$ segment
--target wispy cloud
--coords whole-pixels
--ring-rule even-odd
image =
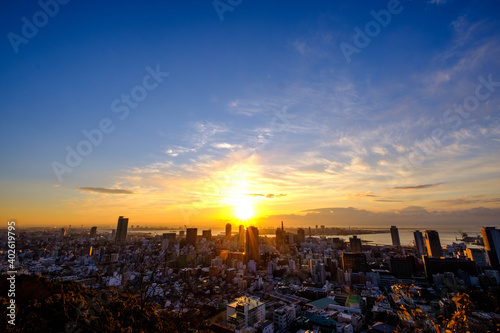
[[[270,193],[266,194],[254,193],[250,193],[249,196],[256,197],[264,197],[269,199],[276,198],[281,198],[286,196],[286,194],[276,194]]]
[[[443,183],[438,183],[434,184],[428,184],[420,185],[410,186],[394,187],[390,189],[403,190],[422,189],[436,187],[442,184]]]
[[[486,199],[484,195],[473,195],[469,196],[464,196],[456,199],[440,200],[435,200],[434,203],[445,205],[454,205],[452,206],[458,205],[462,206],[467,205],[476,204],[474,205],[481,204],[498,203],[500,202],[500,198],[497,197],[493,198],[487,198]]]
[[[429,0],[428,3],[439,5],[445,4],[448,1],[446,0]]]
[[[274,101],[270,100],[247,100],[237,99],[239,100],[234,100],[228,103],[228,108],[230,113],[248,116],[252,116],[258,114],[269,113],[271,114],[283,106]]]
[[[404,202],[404,200],[387,199],[386,199],[376,199],[372,201],[379,202],[386,202],[390,203],[399,202]]]
[[[115,189],[99,187],[78,187],[77,189],[84,192],[98,193],[103,194],[134,194],[134,192],[129,190],[123,189]]]
[[[349,199],[355,199],[353,200],[364,198],[373,198],[378,197],[378,196],[371,193],[356,193],[354,194],[348,194],[347,197]]]
[[[296,51],[300,53],[302,55],[306,55],[312,52],[312,50],[310,46],[305,41],[301,40],[294,40],[292,44]]]
[[[212,147],[220,149],[232,149],[237,148],[240,146],[238,145],[232,144],[224,142],[220,143],[216,143],[212,144]]]
[[[165,151],[166,154],[173,157],[176,157],[182,154],[190,152],[196,152],[196,149],[192,148],[188,148],[179,146],[175,146],[175,147],[170,148]]]

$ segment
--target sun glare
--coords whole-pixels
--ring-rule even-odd
[[[235,216],[239,219],[242,220],[247,220],[253,217],[255,212],[254,211],[253,203],[252,201],[252,197],[251,197],[247,195],[238,195],[234,197],[231,199],[233,207]]]

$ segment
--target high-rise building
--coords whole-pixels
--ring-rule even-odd
[[[259,237],[259,233],[258,228],[257,228],[253,226],[249,226],[246,231],[245,255],[246,261],[253,260],[259,265],[260,261]]]
[[[205,238],[207,240],[211,240],[212,234],[211,236],[211,231],[210,229],[208,230],[203,230],[202,233],[202,238]]]
[[[438,232],[435,230],[426,230],[424,234],[425,234],[426,243],[428,256],[432,258],[440,258],[442,255],[442,249]]]
[[[97,226],[95,226],[91,228],[90,231],[90,238],[95,238],[97,233]]]
[[[421,260],[421,256],[425,255],[426,254],[426,250],[424,240],[423,235],[419,230],[415,230],[414,233],[414,240],[417,253],[419,259],[420,258]]]
[[[243,225],[241,225],[239,226],[238,241],[238,246],[241,250],[242,249],[244,248],[245,234],[245,229]]]
[[[496,229],[495,227],[485,227],[481,229],[486,252],[488,257],[488,264],[496,269],[500,269],[500,229]]]
[[[186,231],[186,242],[188,245],[192,245],[195,249],[196,248],[197,234],[197,228],[187,228]]]
[[[237,298],[234,302],[227,304],[226,317],[227,322],[233,327],[238,330],[248,326],[252,327],[257,323],[265,320],[266,312],[265,307],[265,303],[259,300],[249,297],[244,296]]]
[[[297,231],[297,242],[300,244],[305,242],[305,230],[303,228],[299,228]]]
[[[423,256],[423,260],[426,277],[432,278],[432,275],[439,273],[451,272],[458,275],[459,270],[463,271],[472,276],[477,276],[477,266],[475,262],[468,260],[464,259],[452,258],[431,258],[427,256]]]
[[[468,259],[475,262],[479,266],[487,266],[488,264],[488,258],[486,253],[484,249],[474,248],[467,248],[466,251],[466,255]]]
[[[176,243],[176,233],[174,232],[172,233],[163,233],[162,238],[163,239],[167,239],[169,245],[172,245]]]
[[[352,270],[352,272],[366,272],[367,264],[366,254],[362,253],[342,252],[342,258],[343,270],[345,271]]]
[[[416,258],[413,256],[406,256],[404,257],[391,257],[389,263],[390,271],[392,275],[398,278],[411,278],[417,271],[417,267]]]
[[[285,233],[283,229],[281,228],[277,228],[276,231],[276,237],[275,239],[276,243],[276,247],[278,250],[282,249],[285,244]]]
[[[395,246],[401,246],[401,245],[398,228],[395,226],[391,226],[390,231],[392,240],[392,244]]]
[[[291,325],[294,321],[296,317],[296,308],[292,305],[285,305],[275,310],[273,314],[274,332],[286,332]]]
[[[126,242],[128,223],[129,219],[122,216],[119,216],[116,232],[115,237],[115,242],[119,244]]]
[[[350,244],[351,252],[354,253],[360,253],[362,248],[361,247],[361,239],[357,238],[357,236],[354,236],[349,239],[350,240]]]
[[[63,237],[66,235],[66,229],[65,228],[61,228],[60,232],[60,236]]]
[[[226,224],[225,235],[226,239],[230,240],[231,238],[231,232],[232,227],[230,223],[228,223]]]

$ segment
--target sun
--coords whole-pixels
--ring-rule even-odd
[[[251,196],[245,195],[237,195],[231,198],[231,203],[233,207],[235,216],[241,220],[247,220],[253,217],[255,213],[253,204]]]

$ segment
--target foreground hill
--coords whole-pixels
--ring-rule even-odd
[[[78,333],[91,332],[185,332],[196,330],[201,324],[194,313],[187,313],[180,318],[177,314],[164,311],[158,311],[153,304],[146,304],[142,306],[138,299],[132,295],[109,291],[90,290],[81,284],[73,281],[59,282],[36,276],[22,275],[16,277],[16,293],[15,297],[17,312],[15,322],[15,326],[8,323],[9,318],[5,312],[10,301],[6,296],[9,287],[7,275],[0,275],[0,325],[2,331],[6,328],[6,332],[70,332]]]

